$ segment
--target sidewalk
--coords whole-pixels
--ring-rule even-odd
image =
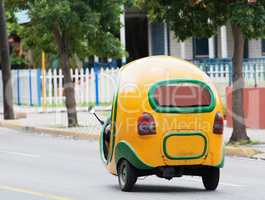
[[[67,114],[65,108],[47,108],[45,112],[42,112],[42,108],[35,107],[21,106],[14,106],[15,112],[18,119],[14,120],[3,120],[3,113],[1,108],[0,111],[0,127],[4,127],[18,129],[24,131],[28,131],[36,133],[58,135],[74,137],[82,139],[93,139],[98,138],[99,133],[101,126],[97,120],[88,111],[88,107],[78,107],[77,109],[79,125],[78,127],[70,128],[67,127]],[[98,114],[102,120],[105,120],[109,114],[110,108],[98,106],[96,109]]]
[[[226,154],[231,155],[229,156],[249,157],[255,159],[260,159],[265,160],[265,130],[263,129],[247,129],[247,133],[253,143],[253,144],[241,146],[240,147],[228,146],[227,146],[226,150]],[[224,136],[225,142],[226,144],[229,140],[231,136],[232,132],[232,128],[225,127],[224,132]]]
[[[264,148],[265,146],[265,129],[247,129],[248,136],[249,136],[251,140],[255,143],[264,143]],[[232,128],[225,127],[224,132],[224,138],[226,143],[228,142],[231,136],[232,132]]]

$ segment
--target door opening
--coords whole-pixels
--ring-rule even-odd
[[[129,55],[128,60],[129,62],[140,58],[146,57],[149,55],[148,48],[148,21],[146,16],[128,16],[127,15],[125,25],[126,23],[126,49]]]

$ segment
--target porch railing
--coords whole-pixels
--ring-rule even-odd
[[[222,82],[226,83],[229,85],[233,84],[232,83],[232,73],[233,75],[232,60],[230,59],[206,59],[202,60],[194,60],[193,63],[197,65],[205,72],[216,82]],[[246,86],[265,86],[265,58],[251,58],[249,59],[244,59],[243,64],[243,77],[245,78],[246,82]]]

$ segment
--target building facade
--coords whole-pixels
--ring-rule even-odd
[[[140,58],[153,55],[169,55],[178,57],[189,60],[204,59],[212,59],[217,58],[222,59],[231,58],[233,54],[233,38],[230,24],[219,28],[217,35],[210,38],[190,38],[183,42],[177,40],[173,32],[169,30],[167,24],[155,23],[150,23],[145,13],[135,9],[130,9],[125,11],[125,14],[121,16],[122,24],[126,24],[121,29],[121,40],[129,55],[127,61],[131,61]],[[246,40],[244,54],[244,58],[259,58],[265,56],[265,40],[261,39],[256,40]]]

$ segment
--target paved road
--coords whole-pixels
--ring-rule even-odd
[[[97,143],[89,141],[81,141],[63,138],[54,138],[50,136],[44,136],[20,133],[6,129],[0,129],[0,200],[89,200],[94,199],[103,200],[122,199],[126,200],[145,199],[159,199],[172,200],[179,199],[184,200],[188,199],[199,200],[225,199],[256,200],[264,199],[265,193],[265,161],[252,160],[236,158],[227,158],[225,167],[222,171],[221,184],[217,192],[207,192],[203,190],[202,184],[199,178],[185,177],[173,180],[169,182],[155,177],[150,177],[139,181],[133,193],[123,193],[118,190],[116,178],[108,174],[98,157]]]

